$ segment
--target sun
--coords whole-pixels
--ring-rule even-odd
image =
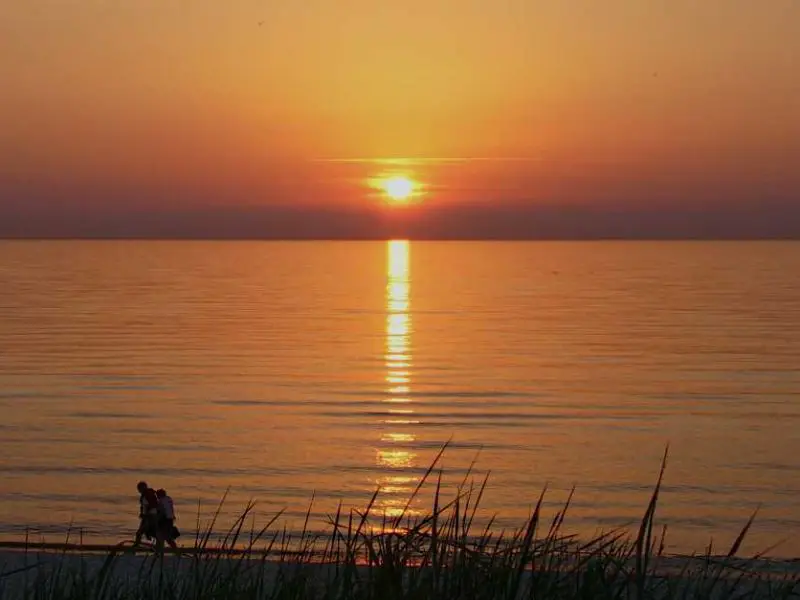
[[[413,206],[423,201],[426,195],[426,185],[407,171],[392,170],[376,173],[365,180],[366,186],[378,193],[373,196],[379,198],[383,203],[396,208]]]
[[[405,202],[409,200],[415,191],[415,186],[413,181],[407,177],[399,176],[394,176],[384,180],[382,183],[383,190],[390,199],[395,202]]]

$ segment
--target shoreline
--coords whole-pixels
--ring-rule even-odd
[[[119,558],[130,557],[157,557],[150,543],[134,547],[131,542],[123,542],[116,544],[96,544],[0,541],[0,565],[4,564],[2,559],[14,556],[83,557],[91,558],[112,555]],[[199,547],[192,545],[175,549],[165,546],[163,555],[174,558],[205,557],[217,559],[256,559],[274,563],[287,562],[292,559],[302,558],[306,563],[320,565],[341,562],[333,559],[315,561],[312,557],[319,556],[323,559],[326,554],[325,550],[298,550],[212,546]],[[776,567],[782,572],[790,572],[800,574],[800,558],[791,558],[760,556],[753,558],[742,556],[729,556],[725,554],[664,554],[658,557],[657,561],[671,567],[678,563],[718,563],[726,562],[731,565],[744,564],[763,567],[775,567],[771,569],[755,569],[760,572],[774,572]]]

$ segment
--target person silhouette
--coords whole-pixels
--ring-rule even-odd
[[[175,539],[179,533],[174,524],[175,518],[174,504],[171,498],[164,489],[160,489],[155,492],[158,500],[158,522],[159,538],[167,542],[171,548],[175,549],[177,546]]]
[[[140,494],[139,503],[139,516],[140,522],[134,540],[134,545],[139,546],[142,536],[144,535],[151,540],[158,535],[158,499],[154,490],[148,486],[145,481],[140,481],[137,485],[137,490]]]

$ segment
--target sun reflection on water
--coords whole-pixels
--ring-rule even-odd
[[[415,411],[410,397],[412,367],[410,337],[411,331],[409,242],[404,240],[394,240],[387,243],[386,329],[385,374],[386,389],[383,401],[386,406],[386,415],[382,422],[385,428],[377,452],[377,465],[388,472],[378,480],[382,492],[379,498],[379,507],[389,518],[401,515],[418,479],[406,471],[415,467],[417,455],[411,448],[416,439],[412,426],[418,423],[413,417]],[[410,508],[405,514],[411,516],[415,513]]]

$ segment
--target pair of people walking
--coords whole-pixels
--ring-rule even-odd
[[[139,511],[140,524],[135,536],[134,545],[139,545],[143,536],[150,540],[155,539],[156,549],[161,551],[165,542],[172,548],[177,548],[176,538],[181,534],[175,525],[175,514],[173,501],[164,489],[154,490],[145,481],[140,481],[137,485],[137,490],[140,494]]]

